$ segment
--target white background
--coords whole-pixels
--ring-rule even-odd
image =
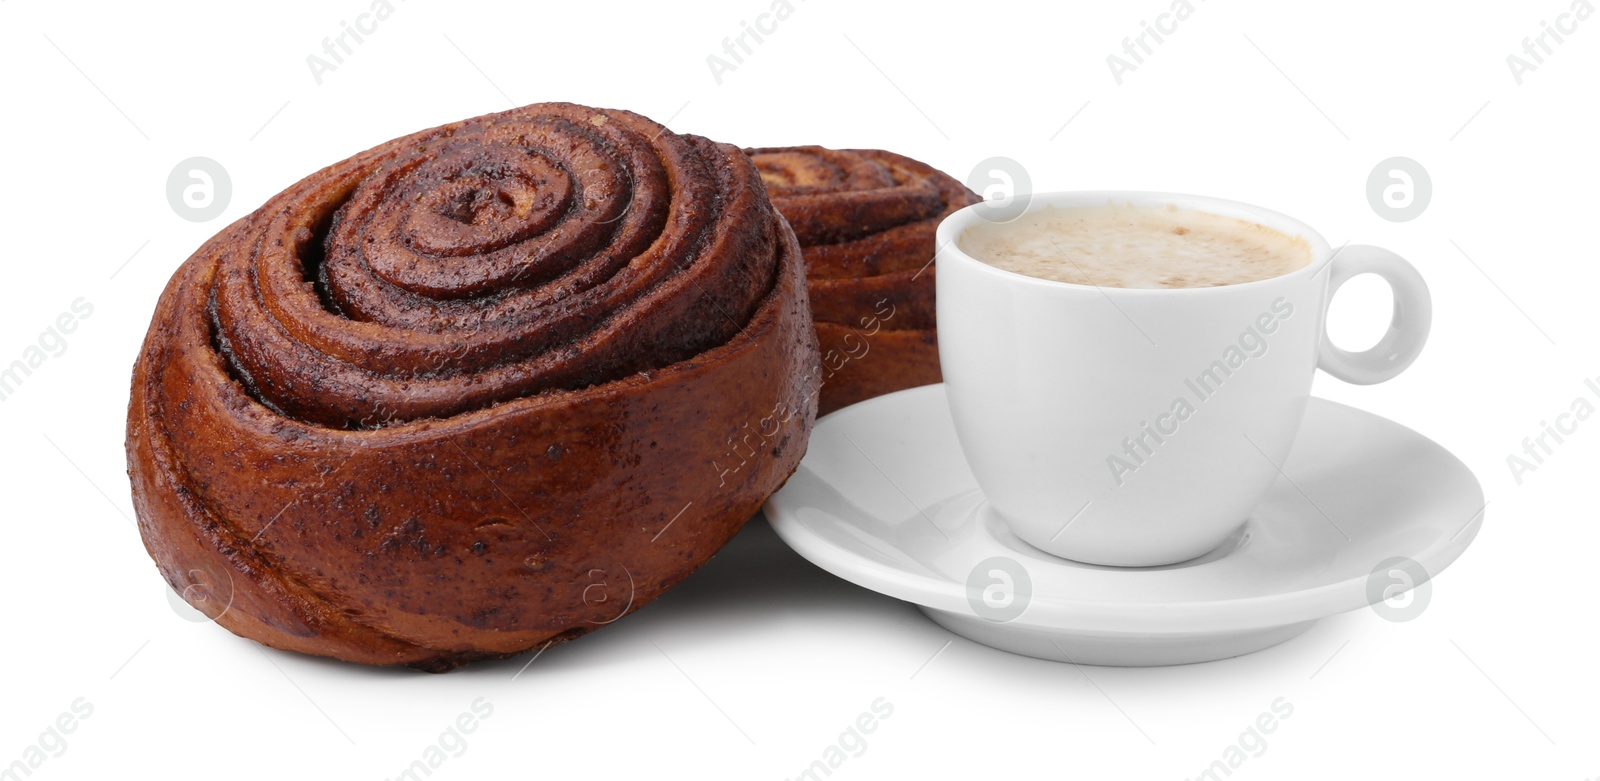
[[[495,710],[433,777],[535,776],[792,778],[881,696],[894,710],[835,778],[1193,778],[1280,696],[1295,711],[1234,776],[1249,778],[1433,777],[1579,779],[1600,777],[1595,563],[1600,421],[1587,422],[1519,485],[1505,461],[1600,375],[1596,200],[1600,18],[1585,20],[1519,87],[1505,61],[1571,0],[1489,4],[1358,2],[1307,4],[1206,0],[1119,87],[1105,61],[1169,0],[1113,5],[970,3],[949,6],[806,0],[719,87],[705,61],[771,0],[701,3],[489,3],[406,0],[319,87],[305,61],[370,2],[0,4],[4,269],[0,364],[10,363],[80,296],[94,307],[67,344],[1,404],[3,499],[0,767],[15,760],[79,696],[95,710],[33,777],[395,777],[480,696]],[[1171,669],[1082,668],[1018,657],[954,639],[907,606],[834,579],[794,556],[758,521],[701,573],[637,615],[538,657],[477,665],[446,675],[368,669],[273,651],[176,614],[134,528],[122,444],[130,367],[162,284],[203,239],[307,173],[399,134],[546,99],[632,109],[684,131],[743,145],[817,144],[895,149],[964,178],[980,159],[1003,154],[1027,166],[1036,189],[1154,189],[1209,194],[1262,204],[1314,223],[1332,243],[1380,243],[1410,258],[1431,283],[1436,308],[1432,342],[1408,373],[1382,386],[1358,388],[1321,376],[1316,393],[1401,421],[1452,449],[1478,474],[1490,502],[1478,541],[1433,583],[1431,604],[1413,621],[1393,624],[1366,610],[1330,619],[1282,646],[1235,660]],[[198,224],[179,218],[164,195],[169,171],[189,156],[213,157],[232,174],[233,199],[221,218]],[[1415,158],[1432,173],[1433,201],[1415,221],[1380,219],[1364,194],[1369,171],[1395,154]],[[1349,348],[1375,340],[1388,314],[1385,288],[1363,277],[1335,301],[1334,337]]]

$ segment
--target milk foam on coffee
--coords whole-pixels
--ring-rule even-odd
[[[1253,222],[1169,205],[1162,207],[1114,205],[1036,209],[1009,223],[980,224],[964,231],[958,240],[959,247],[970,256],[1001,269],[1046,280],[1121,288],[1186,288],[1222,286],[1272,278],[1306,267],[1312,258],[1306,240]]]

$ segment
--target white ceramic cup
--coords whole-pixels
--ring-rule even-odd
[[[958,236],[995,213],[980,202],[944,219],[937,232],[937,308],[940,358],[951,411],[962,449],[990,506],[1019,538],[1045,552],[1078,561],[1113,566],[1155,566],[1185,561],[1214,549],[1241,524],[1277,478],[1294,441],[1317,367],[1350,383],[1371,384],[1395,377],[1417,357],[1429,333],[1432,299],[1416,268],[1391,251],[1369,246],[1332,247],[1312,228],[1287,216],[1250,205],[1200,196],[1138,192],[1090,191],[1032,194],[1025,210],[1117,204],[1187,209],[1243,219],[1304,239],[1312,250],[1309,265],[1285,275],[1241,284],[1207,288],[1135,289],[1079,285],[1024,276],[985,264],[960,250]],[[1324,329],[1328,301],[1345,281],[1363,272],[1378,274],[1393,288],[1394,307],[1389,329],[1374,347],[1358,353],[1332,345]]]

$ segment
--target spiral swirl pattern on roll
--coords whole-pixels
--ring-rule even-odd
[[[232,369],[264,403],[290,416],[328,426],[355,427],[455,414],[547,390],[582,388],[677,362],[732,338],[772,286],[779,235],[757,197],[729,197],[743,187],[711,141],[667,133],[641,116],[569,106],[547,106],[438,129],[388,144],[310,177],[270,204],[247,244],[227,248],[214,297],[216,334]]]
[[[774,204],[793,227],[803,249],[813,314],[821,344],[826,379],[821,394],[822,413],[883,393],[940,381],[934,301],[934,234],[940,220],[981,198],[950,176],[916,160],[882,150],[833,150],[815,146],[746,149],[761,173]]]
[[[128,433],[130,471],[145,544],[175,591],[186,592],[199,573],[233,582],[234,604],[216,620],[231,630],[271,645],[362,662],[441,669],[581,634],[651,600],[709,558],[796,466],[815,414],[817,350],[809,324],[799,245],[769,202],[756,169],[737,148],[675,133],[635,113],[542,103],[403,136],[299,181],[210,240],[177,271],[160,301],[135,370]],[[729,468],[729,444],[759,422],[763,456]],[[596,603],[592,571],[627,589]]]

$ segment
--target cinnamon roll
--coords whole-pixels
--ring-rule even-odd
[[[503,657],[581,635],[641,607],[706,562],[795,470],[815,416],[819,358],[795,235],[769,204],[755,166],[735,147],[676,133],[633,112],[541,103],[408,135],[344,160],[299,181],[207,242],[176,271],[161,297],[134,369],[126,442],[133,496],[145,545],[171,587],[225,628],[273,647],[364,663],[443,670],[477,659]]]
[[[794,228],[804,254],[811,305],[822,352],[824,381],[819,410],[823,413],[887,392],[940,381],[934,299],[934,231],[943,217],[982,199],[954,178],[916,160],[882,150],[833,150],[815,146],[746,149],[758,168],[773,202]]]

